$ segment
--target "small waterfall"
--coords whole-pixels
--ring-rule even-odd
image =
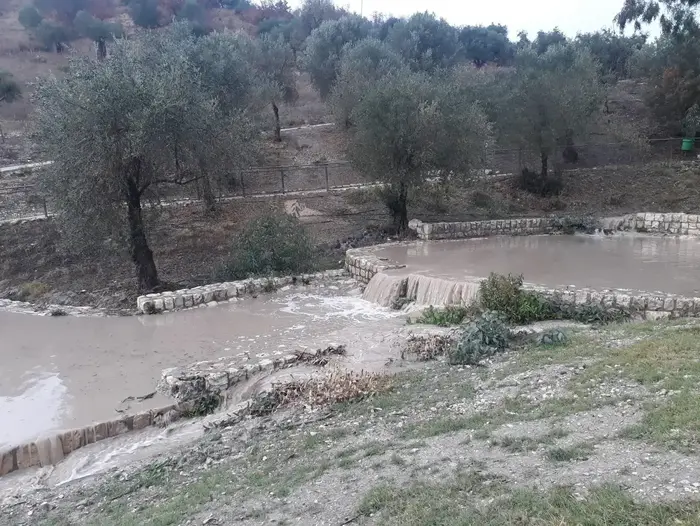
[[[455,281],[415,274],[411,274],[407,276],[394,276],[383,273],[377,273],[369,282],[363,294],[363,299],[388,307],[401,298],[414,302],[419,305],[432,305],[436,306],[468,304],[477,297],[479,289],[479,280],[467,281]]]
[[[420,275],[413,274],[408,276],[407,281],[406,297],[411,300],[420,305],[432,305],[436,306],[451,305],[468,304],[478,295],[479,287],[479,280],[461,282],[448,280]]]
[[[41,467],[45,466],[54,465],[63,459],[64,455],[62,443],[60,437],[56,435],[36,441],[37,448]]]
[[[397,299],[405,296],[407,282],[406,277],[391,276],[387,274],[379,272],[374,275],[363,292],[363,299],[389,308]]]

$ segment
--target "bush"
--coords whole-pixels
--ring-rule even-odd
[[[571,320],[591,324],[602,324],[623,321],[629,319],[631,313],[624,309],[603,307],[599,305],[576,305],[557,301],[536,293],[522,290],[523,277],[510,275],[506,276],[493,273],[480,284],[480,297],[478,308],[484,311],[497,311],[503,314],[510,323],[523,324],[547,320]]]
[[[543,197],[558,196],[561,192],[563,185],[561,175],[557,173],[555,176],[545,175],[527,168],[524,168],[521,173],[520,182],[520,188],[528,192],[539,195]]]
[[[508,346],[508,340],[510,335],[508,327],[502,314],[495,312],[486,312],[465,326],[458,336],[456,342],[449,351],[448,356],[449,363],[455,365],[478,365],[482,359],[504,351]]]
[[[551,319],[553,315],[552,308],[547,300],[536,294],[522,290],[523,279],[522,275],[515,276],[510,274],[506,276],[493,273],[480,284],[480,306],[482,310],[503,312],[508,321],[519,324]]]
[[[432,306],[429,306],[416,321],[416,323],[434,325],[441,327],[446,327],[454,325],[459,325],[470,315],[470,308],[463,306],[447,306],[443,308],[437,309]]]
[[[234,280],[263,275],[301,273],[313,271],[316,251],[311,238],[298,219],[288,215],[270,215],[257,218],[249,222],[233,241],[233,247],[228,258],[216,271],[216,278],[220,280]]]

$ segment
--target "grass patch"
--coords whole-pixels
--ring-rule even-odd
[[[587,443],[582,443],[567,447],[557,447],[547,450],[544,457],[553,462],[564,462],[578,460],[585,460],[589,458],[593,452],[593,446]]]
[[[695,525],[699,524],[700,503],[691,501],[676,501],[668,503],[643,503],[635,501],[627,491],[612,485],[593,487],[584,500],[570,488],[558,487],[546,492],[531,490],[518,490],[485,506],[479,504],[479,498],[504,494],[505,488],[502,482],[471,473],[446,483],[416,483],[404,488],[387,485],[378,486],[365,495],[357,512],[364,516],[374,515],[379,518],[378,524],[389,526],[509,526],[515,525],[560,526],[669,526],[681,524]]]
[[[463,524],[449,522],[457,509],[461,508],[466,499],[471,499],[476,495],[484,496],[498,494],[504,490],[500,480],[472,471],[459,475],[447,484],[430,484],[423,482],[418,482],[402,487],[385,484],[375,487],[364,496],[358,507],[358,514],[365,516],[380,513],[381,518],[388,520],[387,524],[424,525]]]

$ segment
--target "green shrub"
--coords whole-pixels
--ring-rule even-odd
[[[448,360],[450,364],[461,365],[478,365],[482,359],[494,355],[507,349],[510,334],[503,315],[497,312],[485,312],[476,319],[465,326],[458,335],[454,344],[448,352]]]
[[[482,311],[491,310],[501,312],[509,322],[517,324],[525,324],[538,321],[553,320],[571,320],[591,324],[601,324],[624,321],[630,318],[631,313],[625,309],[615,308],[608,308],[597,305],[574,305],[554,300],[534,292],[522,290],[523,277],[511,275],[506,276],[493,273],[480,284],[480,298],[478,306]]]
[[[242,279],[254,276],[301,273],[312,271],[317,254],[311,238],[298,219],[288,215],[268,215],[251,220],[234,239],[230,254],[215,272],[215,279],[224,281]]]
[[[537,335],[537,343],[541,345],[554,345],[552,346],[565,345],[568,341],[568,337],[566,333],[562,330],[558,328],[554,328],[543,332]]]
[[[502,312],[510,322],[519,324],[551,319],[553,315],[550,303],[544,298],[536,294],[522,290],[523,279],[522,275],[515,276],[510,274],[507,276],[491,273],[489,277],[480,283],[480,309]]]
[[[463,306],[448,306],[438,309],[430,306],[422,312],[420,317],[416,321],[416,323],[434,325],[441,327],[446,327],[454,325],[459,325],[469,316],[472,311],[467,307]]]

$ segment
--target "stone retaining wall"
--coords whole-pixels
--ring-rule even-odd
[[[90,444],[129,432],[143,429],[153,425],[164,425],[177,419],[193,407],[193,402],[183,402],[169,405],[155,409],[141,412],[77,429],[66,431],[44,439],[31,442],[0,452],[0,476],[22,469],[41,466],[52,465],[58,462],[71,452]]]
[[[569,286],[557,288],[551,288],[530,284],[524,284],[525,289],[540,293],[562,303],[569,304],[595,306],[611,309],[622,309],[629,310],[638,317],[653,320],[674,317],[700,317],[700,298],[680,296],[661,292],[643,292],[624,289],[599,290]],[[363,254],[361,249],[348,250],[346,257],[346,268],[351,275],[360,282],[367,283],[376,273],[387,269],[400,268],[400,266],[392,266],[390,262],[383,261],[379,265],[375,256]],[[407,298],[395,298],[414,302],[417,296],[421,296],[421,281],[427,288],[439,279],[421,275],[410,275],[400,278],[406,280],[406,285],[395,289],[406,291]],[[463,282],[444,280],[444,290],[450,291],[450,298],[461,298],[466,301],[472,298],[473,294],[467,298],[476,288],[481,279],[476,279],[469,282]],[[436,302],[436,306],[441,304]]]
[[[343,345],[332,345],[323,349],[283,354],[276,354],[269,358],[265,357],[257,362],[241,364],[241,359],[226,357],[211,361],[202,361],[186,367],[177,367],[164,370],[158,385],[159,392],[180,402],[200,399],[204,397],[219,396],[239,383],[260,372],[287,368],[318,357],[344,354],[345,350]]]
[[[415,231],[420,240],[430,240],[459,239],[497,235],[528,235],[553,233],[561,230],[568,218],[552,217],[532,218],[458,222],[424,223],[418,220],[412,220],[409,224],[409,228]],[[602,218],[596,221],[601,229],[620,231],[633,231],[664,234],[685,235],[700,235],[700,215],[680,213],[636,213],[618,217]]]
[[[409,228],[415,231],[420,240],[431,240],[460,239],[498,235],[528,235],[552,233],[557,230],[558,218],[530,218],[461,222],[424,223],[418,220],[414,220],[409,223]]]
[[[141,296],[137,300],[137,310],[145,314],[154,314],[163,312],[197,307],[212,306],[218,303],[245,296],[266,292],[271,292],[286,286],[299,285],[326,279],[336,279],[346,275],[345,271],[340,269],[305,275],[246,280],[240,281],[218,283],[187,289]]]

